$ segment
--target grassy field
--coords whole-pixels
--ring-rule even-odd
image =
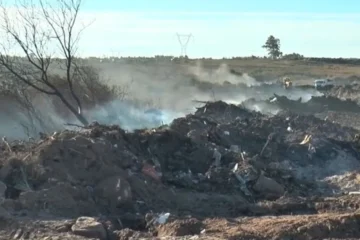
[[[135,76],[144,73],[145,75],[140,78],[176,78],[176,74],[188,72],[188,67],[200,66],[201,69],[210,72],[220,68],[225,64],[229,70],[233,70],[239,73],[246,73],[260,81],[272,80],[288,76],[300,83],[312,83],[315,78],[334,78],[343,79],[360,80],[360,65],[350,64],[334,64],[315,61],[291,60],[248,59],[220,60],[205,60],[191,60],[186,63],[157,62],[153,61],[145,63],[125,63],[123,60],[119,62],[101,62],[91,61],[87,63],[92,65],[102,70],[105,75],[117,77],[127,75]]]
[[[202,60],[204,68],[215,68],[222,63],[227,64],[230,68],[240,72],[245,72],[252,76],[260,78],[291,76],[295,79],[312,78],[328,77],[331,78],[337,77],[342,78],[346,78],[354,76],[360,76],[360,66],[347,64],[332,64],[317,62],[304,61],[298,60],[299,61],[281,60],[257,59],[238,59],[234,60]]]

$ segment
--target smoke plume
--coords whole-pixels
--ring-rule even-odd
[[[311,97],[320,95],[317,91],[296,89],[286,90],[280,85],[260,83],[245,73],[232,70],[224,63],[217,68],[211,67],[207,68],[198,63],[194,66],[189,66],[171,63],[149,63],[134,64],[110,62],[102,63],[92,62],[93,66],[102,70],[101,77],[108,80],[109,84],[123,87],[126,91],[123,99],[116,99],[111,102],[105,103],[92,109],[87,110],[86,114],[90,121],[97,121],[104,124],[118,124],[126,130],[132,130],[140,128],[150,128],[169,123],[174,119],[192,112],[201,105],[193,100],[206,101],[213,101],[220,100],[231,103],[238,104],[248,99],[265,100],[271,98],[274,94],[283,95],[295,100],[301,97],[303,101],[308,101]],[[4,116],[0,118],[0,134],[15,138],[28,137],[29,133],[25,133],[23,126],[30,123],[20,109],[12,109],[18,113],[9,118]],[[35,104],[36,110],[48,118],[51,127],[44,128],[38,124],[32,133],[39,131],[50,131],[63,129],[66,122],[76,123],[76,119],[59,117],[45,98]],[[262,112],[265,107],[258,104],[249,107],[250,109]]]

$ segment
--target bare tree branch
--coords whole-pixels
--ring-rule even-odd
[[[0,65],[2,71],[5,71],[15,77],[16,80],[24,83],[42,93],[58,97],[61,101],[75,116],[82,124],[87,125],[88,123],[82,112],[82,105],[80,100],[75,91],[73,82],[77,70],[75,60],[75,56],[80,35],[85,27],[76,33],[75,28],[77,22],[82,0],[57,0],[49,2],[45,0],[35,0],[39,4],[35,5],[31,0],[17,0],[15,21],[9,14],[9,9],[2,5],[2,29],[5,35],[25,56],[26,60],[19,58],[13,57],[7,52],[8,48],[3,44],[0,43]],[[67,83],[67,87],[74,102],[75,106],[73,104],[56,85],[56,83],[52,81],[50,72],[54,57],[49,48],[57,46],[60,51],[60,55],[64,58],[65,78]]]

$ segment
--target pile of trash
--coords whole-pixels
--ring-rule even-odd
[[[360,94],[360,84],[356,83],[355,84],[341,85],[335,86],[327,91],[324,92],[326,95],[341,99],[350,99],[358,103],[360,103],[359,92]]]
[[[322,112],[332,111],[339,112],[360,113],[360,105],[355,101],[348,99],[342,100],[336,97],[330,96],[312,96],[309,100],[305,100],[300,97],[296,100],[289,99],[285,96],[274,94],[274,96],[265,101],[261,100],[257,100],[253,98],[247,100],[242,103],[242,105],[250,109],[252,109],[254,105],[261,105],[264,112],[274,110],[280,111],[284,110],[304,114],[314,114]]]
[[[4,138],[0,150],[1,165],[0,178],[3,186],[3,207],[10,215],[35,215],[44,214],[61,217],[94,216],[104,216],[115,219],[120,228],[149,229],[156,222],[163,222],[175,215],[179,218],[190,215],[198,217],[252,215],[257,213],[251,206],[263,201],[274,201],[285,196],[304,197],[341,195],[348,191],[355,191],[359,186],[355,184],[345,187],[342,181],[338,186],[333,177],[360,169],[357,141],[353,138],[358,131],[310,116],[304,116],[293,113],[285,112],[275,116],[269,116],[250,111],[244,108],[219,101],[207,103],[193,114],[174,120],[171,124],[153,129],[146,129],[127,132],[116,126],[106,126],[94,123],[77,131],[66,130],[43,138],[40,142],[26,143],[8,142]]]

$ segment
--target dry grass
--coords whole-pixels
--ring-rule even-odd
[[[259,59],[249,59],[225,59],[213,60],[209,59],[191,60],[185,63],[176,63],[167,61],[161,62],[151,61],[145,62],[131,63],[126,60],[120,60],[117,62],[101,62],[94,60],[83,60],[88,64],[100,69],[105,73],[111,76],[123,77],[125,72],[135,76],[143,71],[147,73],[147,78],[164,78],[169,79],[176,78],[175,74],[179,71],[184,71],[178,69],[186,69],[190,66],[200,66],[205,70],[217,70],[221,65],[225,64],[228,68],[240,73],[246,73],[258,80],[266,80],[280,78],[288,76],[296,80],[312,83],[312,79],[325,77],[332,78],[344,78],[360,76],[360,65],[350,64],[343,64],[327,63],[318,61],[302,60],[281,60]]]
[[[262,79],[262,78],[290,76],[294,77],[296,79],[305,79],[310,77],[314,78],[323,77],[338,77],[345,78],[356,75],[360,75],[360,66],[347,64],[332,64],[317,62],[304,61],[300,60],[296,61],[292,60],[280,60],[258,59],[237,59],[233,60],[202,60],[202,65],[206,68],[216,68],[220,65],[225,63],[232,69],[241,72],[245,72],[252,76]]]

